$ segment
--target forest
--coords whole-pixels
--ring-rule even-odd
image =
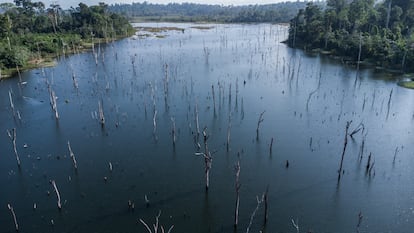
[[[78,7],[67,10],[63,10],[58,4],[51,4],[47,9],[43,2],[33,2],[30,0],[15,0],[14,3],[4,3],[0,5],[0,68],[4,71],[3,75],[8,71],[12,72],[16,69],[33,66],[45,57],[68,53],[81,49],[86,46],[101,39],[108,41],[121,37],[129,36],[133,33],[133,29],[126,18],[115,13],[110,12],[107,5],[103,3],[93,6],[89,6],[83,3],[79,3]]]
[[[297,1],[298,2],[285,2],[273,4],[259,5],[232,6],[214,5],[187,3],[153,4],[148,2],[127,4],[115,4],[110,6],[109,9],[113,12],[119,13],[128,17],[133,18],[150,21],[177,21],[181,22],[185,21],[192,22],[198,22],[203,21],[212,22],[235,23],[264,22],[283,22],[288,23],[297,13],[299,9],[303,9],[306,7],[306,3]]]
[[[302,48],[309,51],[316,50],[321,50],[325,53],[336,55],[342,57],[344,61],[356,62],[358,65],[363,62],[374,65],[381,68],[391,69],[400,72],[414,72],[414,37],[412,34],[414,27],[414,0],[387,0],[383,1],[365,0],[328,0],[326,8],[316,5],[311,2],[307,3],[306,8],[299,11],[297,15],[291,20],[290,25],[288,42],[289,46]]]

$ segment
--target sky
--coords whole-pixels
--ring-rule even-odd
[[[147,0],[148,3],[152,3],[165,4],[172,2],[179,3],[187,2],[196,3],[210,4],[229,5],[240,5],[261,4],[265,4],[276,3],[280,2],[293,1],[291,0],[255,0],[257,1],[251,0]],[[52,3],[57,3],[64,9],[70,8],[72,6],[76,7],[80,1],[88,5],[95,5],[100,2],[104,2],[108,4],[121,3],[144,2],[144,0],[32,0],[32,2],[40,1],[44,3],[48,7]],[[13,0],[0,0],[0,3],[9,2],[13,2]]]

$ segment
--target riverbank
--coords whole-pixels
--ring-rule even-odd
[[[80,39],[76,39],[67,41],[63,41],[62,38],[66,38],[70,37],[73,38],[74,34],[54,35],[50,35],[48,36],[59,38],[61,45],[55,52],[48,53],[40,52],[36,54],[32,53],[30,57],[26,60],[22,66],[17,66],[14,68],[6,68],[0,70],[0,80],[10,78],[20,74],[18,73],[20,72],[38,68],[47,67],[51,67],[56,65],[56,58],[60,56],[64,56],[88,51],[92,50],[93,46],[101,44],[106,44],[132,36],[135,32],[135,30],[126,35],[113,38],[93,38],[86,40],[82,40],[78,34],[79,38]],[[34,41],[31,43],[39,45],[39,41]],[[45,34],[40,36],[45,37]]]
[[[23,4],[17,1],[15,5],[11,4],[7,7],[0,7],[0,24],[3,30],[0,30],[0,58],[1,78],[11,77],[20,71],[53,64],[54,58],[60,56],[79,52],[89,48],[95,43],[105,43],[132,35],[134,34],[134,30],[124,15],[113,13],[108,10],[108,5],[102,4],[89,6],[80,2],[78,8],[65,12],[53,8],[60,5],[54,5],[44,11],[45,4],[41,2],[32,5],[29,1]]]

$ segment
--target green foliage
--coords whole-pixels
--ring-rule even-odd
[[[146,17],[153,20],[186,21],[203,21],[226,22],[247,22],[287,22],[296,14],[299,9],[303,9],[306,5],[306,3],[297,1],[298,2],[286,2],[273,4],[261,5],[235,6],[228,6],[212,5],[189,3],[184,3],[180,4],[176,3],[164,4],[152,4],[147,2],[127,4],[117,4],[113,5],[108,8],[111,12],[116,12],[129,17]]]
[[[414,0],[386,0],[381,3],[375,4],[375,0],[354,0],[350,1],[342,0],[328,0],[326,8],[323,11],[320,6],[310,3],[291,20],[290,24],[288,44],[294,47],[302,47],[306,49],[322,48],[338,55],[347,57],[356,60],[358,59],[359,48],[361,42],[361,58],[375,61],[377,65],[407,71],[413,71],[414,59],[413,51],[414,46],[412,33],[414,29]]]
[[[108,11],[108,6],[102,2],[96,6],[87,6],[86,4],[80,3],[78,8],[65,11],[64,12],[58,4],[51,4],[49,8],[45,7],[44,3],[40,2],[33,2],[30,0],[14,0],[14,4],[9,3],[5,4],[0,4],[0,42],[0,67],[5,68],[16,68],[16,66],[23,66],[27,64],[28,60],[52,54],[56,55],[71,49],[75,46],[81,45],[82,39],[86,39],[90,40],[92,36],[96,38],[104,38],[108,40],[132,35],[133,29],[125,17]]]
[[[30,54],[26,47],[22,46],[15,46],[10,49],[7,48],[2,46],[0,49],[0,66],[3,68],[16,68],[16,66],[20,66],[21,67],[25,65],[30,56]]]

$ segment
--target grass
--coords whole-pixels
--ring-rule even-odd
[[[209,30],[215,28],[212,26],[192,26],[191,28],[202,30]]]
[[[43,57],[45,58],[36,59],[32,59],[27,62],[28,63],[21,67],[19,67],[19,71],[21,72],[27,70],[43,67],[52,67],[56,65],[56,60],[51,57]],[[17,68],[11,68],[7,69],[2,69],[1,71],[1,75],[0,80],[3,79],[9,78],[17,74],[18,73]]]
[[[184,28],[172,27],[137,27],[135,28],[139,31],[144,31],[153,33],[157,33],[169,31],[177,31],[184,32],[185,29]]]
[[[403,87],[411,89],[414,89],[414,81],[403,81],[401,82],[400,82],[397,84]]]

